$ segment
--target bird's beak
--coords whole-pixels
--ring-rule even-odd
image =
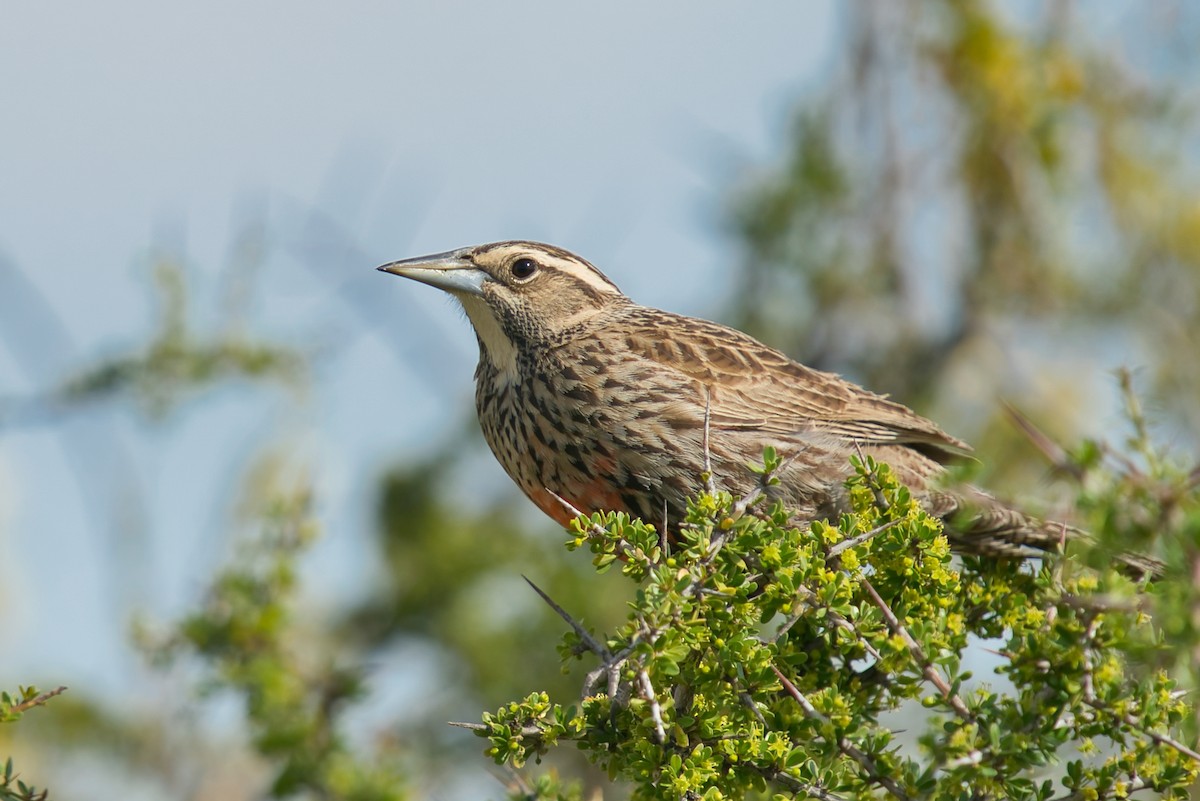
[[[483,286],[488,277],[487,273],[475,266],[467,257],[467,248],[454,251],[396,261],[377,267],[378,270],[418,281],[452,293],[478,296],[483,294]]]

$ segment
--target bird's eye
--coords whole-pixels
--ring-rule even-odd
[[[514,277],[519,280],[526,280],[532,277],[538,271],[538,265],[532,258],[520,258],[512,264],[511,270]]]

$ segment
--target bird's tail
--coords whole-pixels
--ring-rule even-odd
[[[1017,510],[979,489],[967,486],[937,492],[929,500],[935,514],[943,519],[947,536],[954,550],[960,553],[1000,559],[1020,559],[1041,556],[1048,552],[1063,552],[1068,542],[1088,542],[1094,539],[1088,532],[1064,523],[1038,519]],[[1152,557],[1132,552],[1119,552],[1111,556],[1119,569],[1136,579],[1160,577],[1164,565]]]

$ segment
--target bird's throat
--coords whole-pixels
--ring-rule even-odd
[[[466,295],[457,296],[474,328],[481,346],[481,357],[487,359],[498,371],[501,378],[514,382],[518,378],[517,357],[517,347],[504,331],[486,302],[481,297]]]

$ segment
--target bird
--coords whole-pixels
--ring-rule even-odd
[[[929,513],[942,520],[951,548],[962,554],[1016,560],[1060,549],[1069,528],[1027,515],[974,486],[943,486],[948,465],[971,454],[971,447],[909,408],[835,374],[809,368],[739,330],[713,322],[636,304],[594,265],[562,247],[515,239],[386,263],[376,269],[435,287],[456,298],[477,335],[480,357],[474,374],[476,411],[484,437],[502,468],[539,509],[566,528],[578,513],[622,512],[650,523],[683,520],[689,501],[707,488],[706,475],[737,498],[750,494],[762,481],[753,468],[771,445],[783,460],[767,496],[784,504],[797,523],[835,519],[851,509],[847,480],[854,472],[851,456],[869,456],[887,465]]]

